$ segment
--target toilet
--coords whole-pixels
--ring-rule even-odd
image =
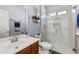
[[[52,44],[48,42],[43,41],[42,43],[41,40],[42,39],[40,39],[39,44],[39,53],[42,54],[49,54],[49,50],[52,49]],[[38,37],[37,35],[34,37],[39,38],[41,37]]]
[[[50,43],[46,42],[42,41],[44,42],[40,42],[39,44],[40,48],[39,50],[40,54],[49,54],[49,50],[53,47],[52,46]]]

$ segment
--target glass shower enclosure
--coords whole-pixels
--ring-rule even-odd
[[[42,9],[41,13],[42,11],[41,15],[42,13],[41,26],[41,34],[42,32],[41,37],[42,41],[46,41],[52,44],[53,48],[51,50],[61,53],[74,53],[76,52],[72,50],[75,49],[75,24],[74,23],[75,17],[73,17],[73,15],[72,11],[73,7],[69,5],[65,6],[67,5],[61,5],[63,6],[59,5],[50,5],[48,6],[42,6],[41,11]],[[42,10],[43,9],[45,10]],[[42,22],[43,21],[45,22]]]

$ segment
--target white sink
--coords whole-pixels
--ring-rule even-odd
[[[25,45],[23,44],[27,44],[26,41],[19,41],[12,43],[6,47],[5,46],[6,51],[9,51],[14,50],[12,51],[19,49],[20,49]]]
[[[4,39],[0,39],[0,44],[1,44],[5,43],[9,41],[9,39],[3,38]]]

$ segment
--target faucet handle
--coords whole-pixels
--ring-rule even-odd
[[[18,38],[19,37],[14,37],[14,41],[15,39],[17,42]]]

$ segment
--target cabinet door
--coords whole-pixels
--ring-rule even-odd
[[[38,54],[39,53],[38,42],[36,42],[31,45],[32,46],[27,47],[20,51],[15,54]]]
[[[33,51],[32,52],[31,54],[39,54],[39,49],[36,49]]]
[[[28,47],[22,50],[15,54],[31,54],[31,46]]]
[[[38,42],[34,42],[36,43],[32,44],[32,54],[38,54],[39,50]]]

